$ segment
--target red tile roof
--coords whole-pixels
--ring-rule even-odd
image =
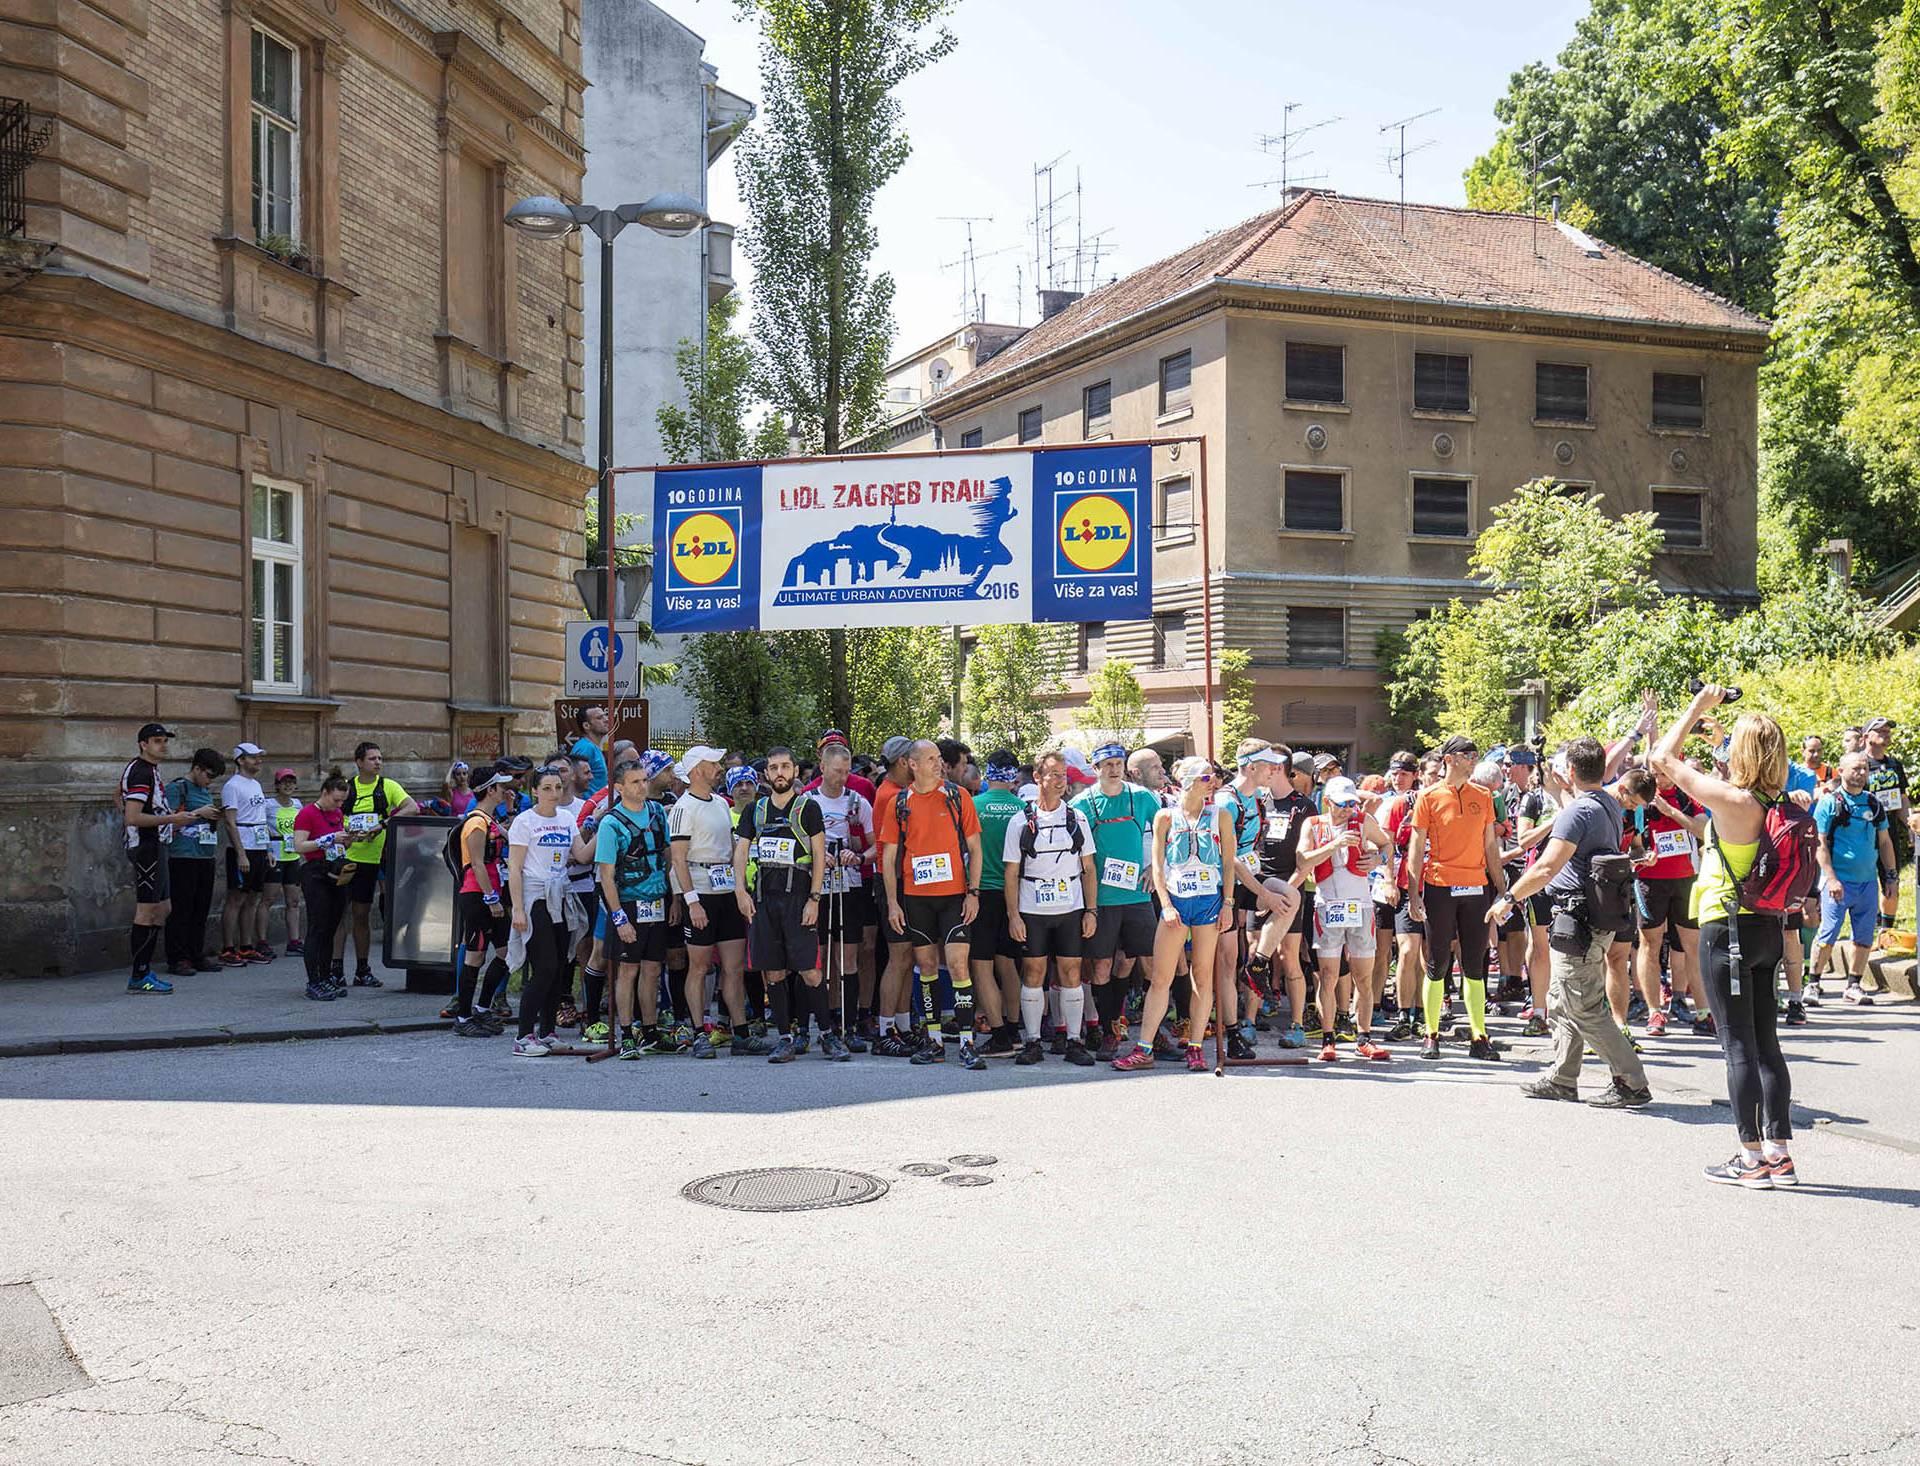
[[[1404,210],[1394,201],[1356,198],[1319,190],[1302,193],[1287,205],[1252,218],[1094,291],[1028,332],[955,387],[963,392],[1211,280],[1251,282],[1307,292],[1380,297],[1489,310],[1522,310],[1624,322],[1764,335],[1768,323],[1717,296],[1598,240],[1595,253],[1551,221],[1522,215],[1409,203]]]

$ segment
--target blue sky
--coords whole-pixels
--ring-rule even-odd
[[[1259,137],[1281,131],[1283,103],[1296,100],[1295,126],[1340,118],[1303,139],[1295,174],[1325,174],[1318,184],[1354,194],[1392,197],[1399,185],[1384,161],[1391,141],[1381,125],[1438,107],[1408,129],[1407,187],[1409,201],[1463,203],[1461,172],[1492,138],[1494,102],[1519,66],[1558,53],[1587,0],[1472,0],[1462,5],[1363,0],[1336,6],[1232,0],[962,0],[949,24],[960,42],[952,56],[913,79],[900,92],[914,155],[879,199],[879,266],[896,277],[896,348],[911,349],[953,327],[961,312],[960,271],[941,268],[964,251],[963,227],[940,216],[993,216],[973,228],[980,255],[979,276],[991,320],[1016,320],[1016,265],[1024,296],[1017,319],[1033,322],[1033,167],[1061,155],[1054,186],[1070,195],[1079,169],[1086,233],[1106,229],[1099,278],[1134,269],[1278,202],[1279,189],[1249,186],[1279,175],[1279,158],[1261,152]],[[737,19],[732,0],[658,0],[706,39],[723,86],[752,98],[759,93],[754,31]],[[729,157],[714,170],[709,186],[714,217],[744,224]],[[1071,269],[1072,197],[1056,205],[1056,254]]]

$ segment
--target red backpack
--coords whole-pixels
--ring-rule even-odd
[[[1798,909],[1802,901],[1813,891],[1818,876],[1816,827],[1811,813],[1792,801],[1784,798],[1764,804],[1765,816],[1762,836],[1752,865],[1746,877],[1733,881],[1736,909],[1749,909],[1757,913],[1783,916]],[[1717,842],[1717,830],[1710,829]]]

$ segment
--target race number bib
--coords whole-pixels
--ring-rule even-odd
[[[754,856],[761,864],[791,865],[795,863],[798,842],[791,837],[771,836],[761,836],[754,841]]]
[[[1132,891],[1140,889],[1141,866],[1137,863],[1109,857],[1103,863],[1101,878],[1102,884],[1116,888]]]
[[[264,824],[242,825],[240,829],[243,848],[250,850],[265,850],[269,848],[269,837],[267,828]]]
[[[1656,856],[1661,859],[1690,855],[1693,847],[1691,834],[1687,831],[1675,830],[1660,830],[1654,832],[1654,847]]]
[[[1366,902],[1349,900],[1322,901],[1319,908],[1322,928],[1326,930],[1339,930],[1360,929],[1364,926]]]
[[[1455,897],[1470,897],[1477,896],[1483,893],[1484,887],[1480,885],[1471,885],[1467,886],[1456,886],[1450,887],[1450,894]]]
[[[942,852],[937,854],[914,856],[911,862],[911,877],[913,885],[920,886],[951,881],[953,877],[953,861],[950,853]]]
[[[665,920],[666,901],[663,897],[638,900],[635,904],[635,916],[638,923],[659,923]]]
[[[1177,898],[1197,898],[1217,894],[1221,875],[1214,866],[1202,864],[1183,864],[1173,868],[1172,893]]]
[[[1392,875],[1388,869],[1383,867],[1374,871],[1370,878],[1370,894],[1374,902],[1381,905],[1395,905],[1397,894]]]
[[[375,831],[379,824],[379,816],[375,813],[368,812],[348,815],[345,821],[345,832],[351,836],[366,836]]]
[[[714,864],[705,867],[706,887],[711,892],[731,892],[734,886],[732,865],[728,864]]]
[[[199,844],[210,847],[216,846],[218,842],[218,826],[208,823],[202,823],[194,828],[192,836]]]
[[[1274,841],[1285,841],[1290,833],[1293,816],[1289,814],[1272,814],[1267,821],[1267,839]]]
[[[823,891],[827,893],[844,893],[848,888],[848,872],[844,867],[830,866],[826,873],[823,883]]]
[[[1029,882],[1032,903],[1036,910],[1045,911],[1061,910],[1073,906],[1074,883],[1068,878],[1050,878]]]

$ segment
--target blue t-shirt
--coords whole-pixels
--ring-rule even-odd
[[[198,823],[177,829],[167,847],[168,859],[212,859],[218,842],[221,825],[217,821],[210,823]],[[217,794],[213,788],[201,786],[188,777],[182,776],[169,782],[166,792],[169,803],[174,810],[196,811],[218,803]]]
[[[1258,793],[1243,793],[1230,784],[1214,797],[1214,808],[1227,810],[1235,832],[1237,857],[1254,865],[1254,852],[1262,832],[1262,818]]]
[[[668,859],[669,837],[664,810],[650,800],[644,810],[638,814],[622,805],[604,815],[598,824],[595,842],[595,863],[618,865],[621,857],[633,843],[644,839],[656,852],[656,865],[646,876],[617,881],[622,902],[653,899],[666,896],[668,888]]]
[[[575,758],[584,758],[589,762],[592,772],[591,781],[582,797],[589,796],[606,787],[608,782],[608,771],[605,756],[597,744],[590,737],[582,736],[576,742],[570,751]]]
[[[1878,866],[1878,834],[1887,828],[1887,819],[1874,796],[1866,792],[1852,796],[1842,789],[1823,795],[1814,806],[1814,818],[1821,837],[1829,845],[1834,872],[1842,882],[1863,883],[1877,880]],[[1848,816],[1843,821],[1841,811],[1844,804]]]

